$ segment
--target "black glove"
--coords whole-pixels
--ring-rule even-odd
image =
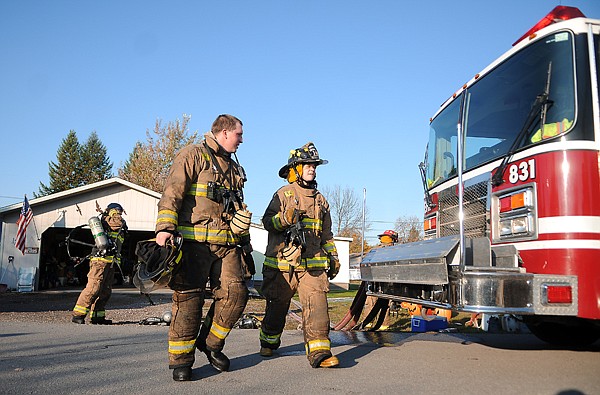
[[[329,268],[327,272],[329,280],[330,279],[331,280],[335,278],[339,272],[341,266],[339,260],[337,256],[330,256],[329,264]]]
[[[253,276],[256,272],[256,270],[254,260],[252,254],[251,254],[253,250],[251,244],[249,244],[249,243],[242,247],[242,258],[244,263],[246,267],[247,275],[249,272],[249,277]]]

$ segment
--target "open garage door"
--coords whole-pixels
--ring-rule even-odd
[[[85,286],[87,279],[87,273],[89,269],[88,259],[80,263],[80,258],[87,256],[91,251],[91,247],[94,243],[92,235],[88,227],[74,229],[70,228],[52,227],[43,232],[41,239],[39,270],[39,289],[48,289],[69,286]],[[138,241],[154,238],[154,231],[128,230],[121,253],[122,257],[121,271],[116,271],[116,284],[131,284],[132,273],[137,261],[135,254],[135,247]],[[78,241],[69,243],[69,250],[67,250],[66,238],[70,234],[71,239]]]

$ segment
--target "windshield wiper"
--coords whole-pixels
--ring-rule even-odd
[[[549,99],[551,74],[552,62],[549,62],[548,67],[546,84],[543,92],[537,95],[532,107],[528,114],[523,126],[516,137],[501,163],[492,177],[492,185],[495,187],[500,185],[504,182],[503,175],[509,161],[512,157],[516,150],[521,145],[522,141],[531,129],[531,127],[540,121],[542,126],[545,124],[548,105],[553,102]],[[538,119],[538,113],[540,116]]]
[[[425,162],[421,162],[418,167],[420,171],[425,195],[426,206],[427,205],[429,209],[436,207],[436,204],[434,203],[433,202],[427,186],[426,177],[426,167]]]

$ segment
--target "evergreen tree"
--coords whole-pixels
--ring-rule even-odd
[[[112,177],[112,169],[113,165],[110,161],[107,154],[107,149],[98,137],[97,133],[93,131],[86,142],[81,148],[82,171],[83,181],[81,185],[85,185],[91,183],[107,179]]]
[[[70,130],[66,138],[63,139],[57,153],[57,162],[49,162],[49,185],[40,182],[39,192],[34,194],[35,198],[67,190],[112,177],[112,164],[108,159],[106,148],[99,139],[95,131],[90,136],[84,145],[80,144],[75,132],[76,131]]]
[[[50,181],[48,186],[40,182],[39,194],[34,193],[35,197],[43,196],[67,190],[81,185],[81,152],[80,154],[81,147],[74,130],[70,130],[66,138],[63,139],[57,153],[57,162],[49,162],[49,177]]]

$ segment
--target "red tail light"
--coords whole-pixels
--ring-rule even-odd
[[[548,304],[565,304],[572,303],[572,290],[571,286],[567,285],[548,285],[545,287],[546,291],[546,300]]]

